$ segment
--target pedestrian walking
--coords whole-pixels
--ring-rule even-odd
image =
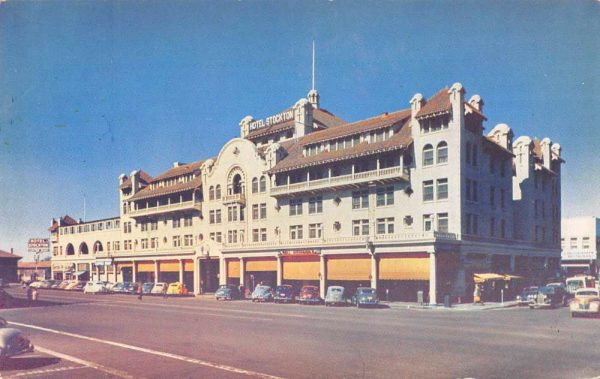
[[[137,289],[138,300],[142,300],[143,294],[143,289],[141,284],[138,284]]]
[[[164,299],[168,298],[167,290],[167,286],[165,283],[165,287],[164,285],[162,291],[163,298],[166,298]]]
[[[27,299],[28,301],[32,301],[33,291],[32,287],[28,285],[27,288]]]

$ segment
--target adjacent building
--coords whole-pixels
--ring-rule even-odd
[[[182,281],[196,293],[214,290],[218,284],[233,284],[251,288],[261,282],[271,284],[318,285],[323,295],[327,285],[340,284],[352,289],[360,285],[374,287],[391,299],[414,300],[420,290],[434,303],[444,294],[467,300],[473,291],[473,273],[490,272],[515,273],[532,278],[560,266],[561,147],[549,139],[515,138],[511,127],[501,123],[485,131],[484,101],[477,94],[466,100],[464,87],[458,82],[428,98],[416,93],[407,108],[381,114],[364,120],[348,122],[321,107],[319,93],[314,90],[287,109],[261,120],[247,115],[239,122],[240,136],[227,142],[216,156],[186,164],[177,162],[168,170],[154,178],[140,169],[119,177],[120,215],[110,219],[81,222],[67,216],[51,222],[53,250],[52,269],[54,278],[99,278],[105,280]]]
[[[18,262],[17,267],[17,274],[19,282],[32,282],[38,280],[51,279],[51,261],[41,261],[39,262]]]
[[[22,257],[15,254],[12,248],[10,252],[0,250],[0,277],[4,284],[17,282],[18,278],[17,273],[17,263]]]
[[[583,217],[578,217],[566,218],[562,220],[562,235],[561,240],[562,258],[561,265],[567,276],[572,276],[578,274],[585,274],[597,277],[598,271],[598,255],[600,248],[600,218],[593,216],[587,216]]]

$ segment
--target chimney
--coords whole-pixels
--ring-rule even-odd
[[[295,129],[295,138],[303,137],[303,136],[312,132],[313,118],[313,108],[308,100],[303,98],[298,101],[293,107],[294,111]]]
[[[416,93],[410,101],[411,107],[411,119],[415,119],[417,114],[420,110],[425,104],[426,102],[424,99],[423,95],[420,93]]]
[[[140,187],[140,181],[139,177],[140,173],[138,170],[135,170],[131,172],[130,176],[132,188],[132,194],[134,194],[138,192]]]
[[[119,180],[119,185],[121,185],[127,180],[127,176],[123,173],[121,174],[120,174],[118,178]]]
[[[178,161],[174,161],[176,162],[173,162],[173,168],[176,168],[182,165],[182,163]]]
[[[14,247],[13,249],[11,246],[10,253],[14,255]]]
[[[543,166],[549,169],[551,169],[551,147],[552,143],[550,139],[548,138],[544,138],[540,143],[540,145],[542,153]]]
[[[448,91],[452,108],[452,113],[454,121],[460,129],[465,126],[464,117],[464,111],[465,113],[464,104],[464,98],[465,90],[461,83],[457,82],[452,85],[452,86]]]
[[[512,151],[512,145],[513,133],[511,129],[507,124],[502,123],[497,125],[488,133],[488,137],[492,138],[496,144],[501,146],[510,151]]]
[[[484,102],[479,95],[475,94],[470,98],[469,103],[472,106],[480,112],[484,112],[483,111]]]
[[[240,137],[242,138],[246,138],[250,131],[250,124],[255,121],[253,117],[249,115],[248,115],[241,120],[239,124],[240,128]]]

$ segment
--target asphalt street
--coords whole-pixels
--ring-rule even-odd
[[[274,378],[590,378],[600,376],[600,319],[571,319],[568,309],[534,310],[515,308],[469,312],[423,309],[358,309],[350,307],[336,307],[266,304],[258,304],[247,301],[219,302],[205,298],[161,298],[145,296],[140,302],[134,295],[87,295],[77,292],[41,290],[41,299],[49,302],[45,306],[2,310],[0,316],[27,333],[37,349],[35,353],[13,358],[0,373],[2,378],[95,378],[99,377],[130,378],[234,378],[251,377]],[[24,296],[23,289],[9,289],[16,296]]]

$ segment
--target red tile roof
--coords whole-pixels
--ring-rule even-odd
[[[423,118],[429,116],[434,116],[440,114],[449,113],[451,109],[451,105],[450,98],[448,92],[448,87],[442,89],[427,101],[425,105],[417,112],[416,118]]]
[[[280,132],[293,129],[295,121],[293,120],[289,120],[280,123],[271,125],[254,130],[249,132],[246,138],[252,140],[261,137],[266,136]]]
[[[38,269],[49,268],[51,267],[51,261],[41,261],[37,263],[35,262],[18,262],[17,264],[17,268],[20,269],[34,269],[37,267]]]
[[[175,185],[152,188],[149,186],[145,187],[133,196],[132,196],[130,200],[139,200],[183,192],[193,190],[201,187],[202,183],[201,176],[198,176],[192,180],[188,182],[182,183],[176,183]]]
[[[67,226],[74,225],[78,224],[78,222],[66,214],[65,216],[58,220],[55,220],[54,222],[48,230],[52,233],[56,231],[60,226]]]
[[[15,254],[12,254],[9,252],[4,251],[0,250],[0,259],[6,258],[7,259],[21,259],[22,257]]]
[[[282,143],[282,147],[287,151],[287,156],[268,172],[271,173],[276,173],[343,160],[351,159],[382,152],[403,149],[410,145],[412,141],[410,126],[410,111],[400,111],[388,115],[362,121],[352,124],[341,126],[310,134],[306,136],[298,141],[287,141]],[[329,140],[337,139],[341,136],[347,136],[345,129],[351,125],[354,135],[363,126],[365,130],[371,130],[384,125],[400,125],[399,129],[389,140],[380,142],[370,143],[363,142],[358,145],[351,148],[334,151],[324,151],[316,155],[310,156],[304,156],[303,147],[308,144],[323,140],[315,134],[327,134]],[[338,133],[333,133],[334,128]]]
[[[487,117],[480,112],[479,110],[469,103],[467,102],[465,102],[465,108],[469,110],[475,114],[481,117],[482,119],[487,121]]]
[[[287,121],[265,127],[250,132],[245,138],[252,140],[261,137],[270,135],[284,131],[293,129],[295,121],[293,120],[289,120]],[[328,127],[333,127],[346,123],[344,120],[336,116],[330,112],[324,109],[319,108],[313,110],[313,119],[315,123]],[[282,113],[292,109],[288,109],[281,112]]]
[[[187,174],[194,172],[195,170],[199,170],[201,166],[204,162],[204,160],[201,160],[190,163],[184,165],[183,163],[176,167],[174,167],[161,174],[154,178],[151,182],[156,182],[161,180],[168,179]]]
[[[149,174],[142,170],[140,170],[140,180],[144,186],[150,183],[153,179]],[[131,186],[131,178],[129,177],[121,184],[120,189],[130,188]]]

